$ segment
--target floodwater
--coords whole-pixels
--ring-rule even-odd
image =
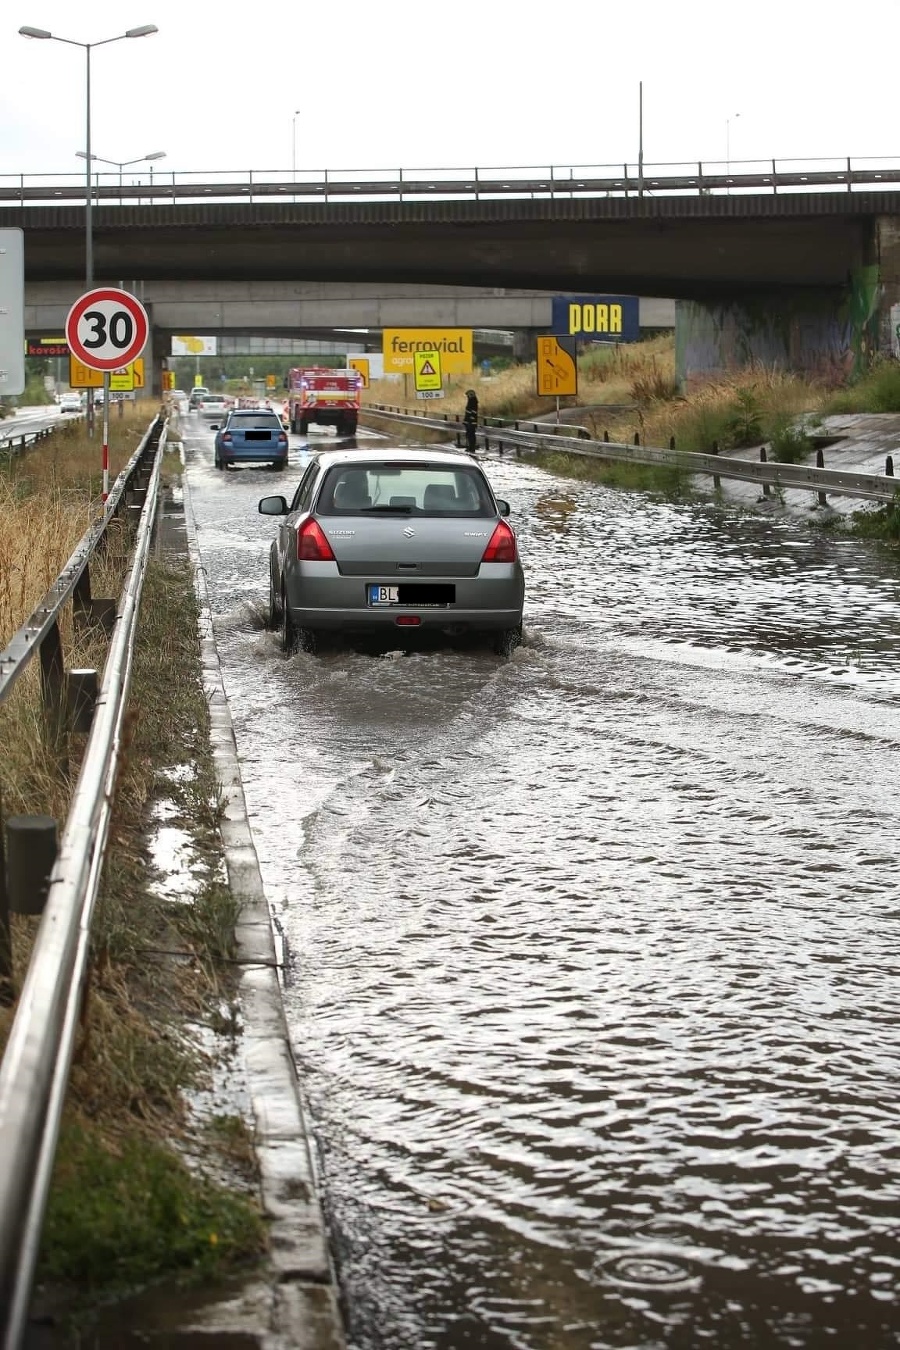
[[[313,1122],[353,1350],[692,1350],[696,1347],[895,1347],[900,1339],[900,1193],[897,838],[900,833],[900,617],[896,559],[872,546],[815,534],[804,522],[707,502],[673,503],[562,480],[516,462],[487,465],[496,490],[511,501],[527,573],[526,643],[508,664],[485,652],[284,658],[261,625],[273,522],[256,514],[257,497],[282,488],[267,471],[212,472],[210,436],[188,431],[189,477],[255,837],[268,892],[291,954],[286,1006]],[[303,455],[292,451],[291,490]]]

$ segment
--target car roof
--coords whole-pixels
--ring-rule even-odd
[[[426,461],[430,464],[439,464],[448,467],[470,467],[477,462],[467,452],[459,450],[438,450],[426,446],[416,449],[388,447],[374,447],[370,448],[328,451],[320,452],[317,456],[318,462],[325,468],[338,464],[349,463],[362,465],[368,462],[380,463],[388,459],[392,462],[413,464]]]

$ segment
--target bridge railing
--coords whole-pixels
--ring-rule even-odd
[[[58,619],[62,608],[71,599],[75,612],[110,631],[110,647],[100,687],[85,704],[85,684],[77,686],[82,696],[77,728],[90,731],[43,905],[43,916],[34,942],[0,1068],[0,1346],[16,1350],[23,1335],[68,1077],[83,1003],[92,912],[101,879],[130,682],[136,626],[155,513],[165,431],[162,418],[156,418],[118,479],[101,515],[89,529],[44,600],[0,654],[0,704],[34,657],[39,658],[48,753],[64,758],[66,722],[77,704],[66,678]],[[119,602],[91,599],[88,565],[114,518],[124,510],[137,516],[132,563]],[[8,906],[17,898],[7,888],[0,828],[0,974],[10,980],[11,954]]]
[[[261,169],[158,171],[143,175],[97,172],[92,179],[92,196],[98,203],[121,206],[179,202],[201,202],[208,199],[246,201],[278,199],[302,202],[327,202],[434,199],[570,199],[582,197],[651,197],[655,195],[723,195],[770,192],[872,191],[900,184],[900,157],[824,158],[577,165],[397,168],[374,170],[344,169]],[[85,201],[85,177],[77,172],[51,175],[0,175],[0,204],[23,206]]]

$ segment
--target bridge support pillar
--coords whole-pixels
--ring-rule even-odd
[[[900,359],[900,216],[882,216],[876,220],[876,235],[880,288],[880,297],[878,323],[878,347],[880,354]]]
[[[684,387],[696,380],[757,364],[812,375],[837,384],[864,369],[878,349],[882,291],[879,267],[874,264],[856,268],[845,287],[778,291],[731,299],[676,302],[676,374]],[[897,255],[898,295],[900,302],[900,242]]]

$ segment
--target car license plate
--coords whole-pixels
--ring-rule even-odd
[[[369,606],[395,605],[399,603],[399,586],[387,586],[375,584],[370,584],[368,588]]]

